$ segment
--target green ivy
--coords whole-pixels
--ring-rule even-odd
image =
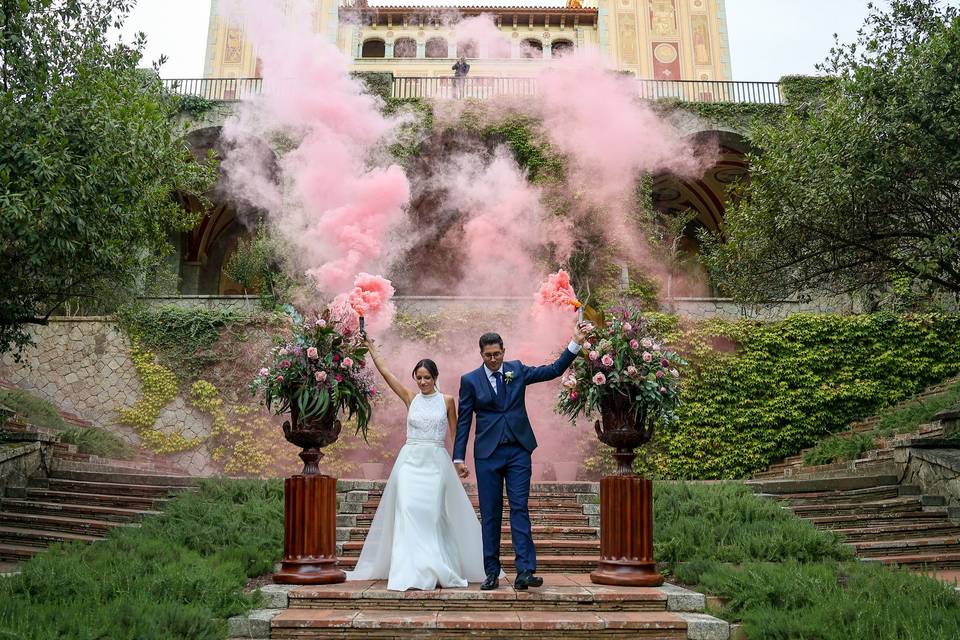
[[[526,170],[530,181],[534,183],[548,181],[563,181],[565,177],[565,168],[563,156],[552,147],[537,130],[539,123],[533,118],[522,116],[514,116],[483,129],[482,135],[485,140],[502,141],[510,148],[518,164]]]
[[[216,106],[217,102],[203,97],[191,95],[178,96],[178,108],[180,112],[195,118],[199,118],[211,110]]]
[[[837,84],[837,78],[830,76],[787,75],[779,80],[781,93],[788,105],[804,105],[818,101],[823,93]]]
[[[660,430],[653,450],[644,453],[644,472],[668,477],[706,479],[744,477],[813,444],[821,438],[960,372],[960,315],[932,314],[899,317],[887,314],[844,316],[798,314],[779,322],[711,322],[685,331],[683,353],[693,364],[687,374],[677,423]]]
[[[365,85],[367,90],[370,94],[379,96],[385,100],[392,98],[394,74],[389,72],[351,72],[351,76],[361,80]]]
[[[651,103],[655,111],[662,114],[678,111],[687,111],[707,120],[735,128],[746,128],[756,121],[768,121],[775,120],[781,117],[785,111],[783,105],[777,104],[720,102],[697,102],[666,99],[656,101]]]

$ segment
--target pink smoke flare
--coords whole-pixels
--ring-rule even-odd
[[[571,307],[574,309],[580,308],[581,304],[578,300],[570,282],[569,275],[565,270],[561,269],[557,273],[551,274],[548,277],[541,285],[535,296],[537,303],[541,305],[549,305],[564,308]]]

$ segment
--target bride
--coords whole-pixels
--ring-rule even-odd
[[[387,589],[396,590],[466,587],[469,581],[482,582],[485,578],[482,554],[481,526],[444,446],[446,433],[453,435],[457,421],[456,408],[452,397],[440,394],[436,386],[438,371],[435,363],[428,359],[420,360],[412,371],[419,393],[410,392],[386,367],[372,340],[368,338],[367,345],[375,365],[389,386],[407,404],[407,440],[399,453],[385,488],[355,569],[347,573],[347,580],[388,579]]]

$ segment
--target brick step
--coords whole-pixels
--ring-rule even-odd
[[[884,500],[869,502],[837,503],[797,505],[784,507],[800,517],[809,518],[837,515],[864,515],[886,513],[907,513],[915,511],[922,511],[925,505],[940,506],[944,503],[942,498],[936,500],[926,496],[907,496]]]
[[[569,495],[599,493],[599,483],[586,481],[563,482],[549,481],[535,481],[530,484],[530,495],[550,495],[565,494]],[[387,481],[372,481],[341,479],[338,483],[338,492],[355,491],[365,491],[373,495],[380,495]],[[464,490],[470,495],[477,495],[477,485],[473,482],[463,483]]]
[[[530,499],[528,502],[528,509],[531,512],[552,513],[582,513],[582,505],[573,500],[560,500]],[[363,513],[374,513],[379,505],[379,500],[369,500],[362,503]],[[475,510],[479,508],[478,501],[474,498],[471,503]],[[504,502],[504,510],[509,512],[509,505]]]
[[[102,536],[97,536],[60,532],[14,527],[0,526],[0,544],[10,543],[15,545],[39,547],[44,548],[54,543],[85,542],[92,542],[102,539]]]
[[[63,459],[60,455],[54,458],[53,469],[58,470],[95,472],[100,473],[106,472],[125,473],[134,473],[140,475],[151,475],[184,476],[183,470],[169,465],[156,465],[152,463],[144,463],[132,462],[125,464],[121,461],[108,460],[92,457],[88,460]]]
[[[11,562],[17,562],[26,561],[45,550],[38,547],[15,544],[0,543],[0,561]]]
[[[162,506],[169,499],[161,497],[120,495],[114,494],[80,493],[69,491],[59,491],[32,487],[26,489],[26,498],[31,501],[38,502],[47,502],[67,505],[105,507],[135,510],[153,511]]]
[[[920,553],[915,555],[895,555],[871,558],[871,561],[875,561],[887,565],[895,565],[916,570],[932,568],[937,569],[945,569],[960,568],[960,553]]]
[[[534,543],[538,558],[548,555],[571,556],[598,556],[600,551],[600,539],[588,540],[572,540],[568,539],[556,540],[548,539],[544,540],[535,538]],[[338,557],[342,558],[359,556],[364,541],[349,541],[338,544]],[[501,557],[513,554],[513,547],[510,542],[501,540]]]
[[[775,499],[787,505],[794,506],[819,504],[821,505],[843,503],[865,502],[895,498],[905,495],[916,495],[909,493],[905,493],[898,487],[894,485],[883,486],[841,491],[828,491],[785,494],[756,494],[760,497]]]
[[[857,551],[859,557],[877,557],[910,556],[926,554],[960,553],[960,536],[948,536],[944,537],[918,538],[895,540],[847,543]]]
[[[565,556],[537,555],[537,573],[590,573],[596,568],[599,561],[599,555],[587,556]],[[511,548],[509,553],[501,553],[501,563],[505,572],[514,571],[514,556]],[[356,563],[357,556],[338,558],[338,567],[345,570],[353,569]]]
[[[111,529],[120,526],[131,526],[126,523],[113,522],[95,519],[87,519],[26,513],[16,513],[0,511],[0,527],[24,528],[36,530],[62,532],[103,537],[107,535]]]
[[[114,522],[129,522],[138,520],[147,515],[157,515],[159,511],[149,510],[128,509],[113,507],[102,507],[90,505],[81,505],[52,502],[36,502],[29,500],[6,498],[0,498],[0,511],[46,515],[93,519]]]
[[[595,527],[574,527],[537,525],[531,527],[534,538],[547,538],[559,540],[599,540],[599,529]],[[347,540],[365,540],[369,531],[369,527],[339,527],[338,532],[338,539]],[[511,533],[509,526],[505,526],[501,528],[501,538],[509,540]]]
[[[191,476],[179,476],[107,471],[77,471],[62,469],[55,469],[51,474],[51,479],[79,481],[93,483],[106,483],[133,486],[158,486],[166,488],[178,487],[183,488],[191,488],[197,486],[199,480]]]
[[[571,513],[548,513],[530,512],[531,525],[558,526],[589,526],[589,520],[588,515]],[[363,513],[355,515],[357,526],[369,527],[374,515],[373,513]],[[504,514],[504,521],[508,521],[509,517],[509,511],[505,509]],[[340,514],[348,517],[354,514]]]
[[[875,460],[868,458],[861,458],[856,460],[824,465],[792,468],[788,477],[797,480],[811,480],[845,478],[853,476],[886,475],[897,473],[896,465],[890,460]]]
[[[868,475],[850,475],[828,478],[810,478],[757,481],[752,480],[745,483],[757,493],[772,494],[793,494],[807,492],[832,491],[841,491],[889,485],[898,486],[898,476],[894,474],[870,474]]]
[[[426,591],[412,590],[404,593],[402,598],[387,590],[385,581],[360,581],[337,585],[326,585],[315,587],[296,587],[288,593],[288,607],[292,609],[314,608],[343,609],[356,608],[358,598],[362,600],[364,610],[398,609],[427,611],[450,610],[466,611],[541,610],[562,609],[568,611],[667,611],[669,598],[668,591],[676,596],[682,594],[696,598],[697,594],[678,587],[652,588],[627,588],[613,594],[611,588],[589,584],[577,584],[562,574],[547,574],[543,587],[518,594],[512,587],[512,576],[502,579],[500,588],[493,591],[478,591],[475,584],[464,588],[439,589]]]
[[[373,611],[364,609],[321,610],[317,609],[289,609],[276,615],[271,622],[271,639],[278,640],[344,638],[428,638],[442,640],[457,638],[561,639],[576,638],[687,640],[687,620],[681,614],[664,611],[609,612],[511,611],[486,612],[480,611],[443,611],[421,612],[398,610]]]
[[[87,493],[103,495],[112,495],[146,497],[164,497],[174,492],[186,490],[186,487],[170,486],[166,485],[132,484],[88,481],[57,478],[51,478],[44,480],[31,480],[28,486],[35,488],[43,488],[58,491],[77,493]]]
[[[911,536],[932,537],[954,535],[960,535],[960,524],[946,519],[938,519],[933,521],[916,524],[891,523],[887,525],[878,527],[832,529],[836,533],[842,535],[847,542],[891,540],[900,540]]]
[[[931,508],[925,511],[901,512],[870,514],[841,515],[807,518],[816,527],[822,529],[844,529],[881,527],[892,524],[915,524],[948,521],[948,513],[946,509]]]

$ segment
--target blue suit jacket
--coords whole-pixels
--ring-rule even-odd
[[[492,455],[500,442],[505,429],[510,428],[520,445],[532,453],[537,444],[525,407],[525,386],[551,380],[560,377],[577,356],[566,348],[553,364],[535,367],[526,366],[519,361],[504,362],[501,369],[505,376],[508,372],[513,374],[513,379],[505,384],[507,397],[498,401],[494,393],[483,366],[461,377],[459,397],[459,413],[453,456],[454,460],[464,460],[471,423],[476,413],[476,430],[474,446],[475,458],[484,459]]]

